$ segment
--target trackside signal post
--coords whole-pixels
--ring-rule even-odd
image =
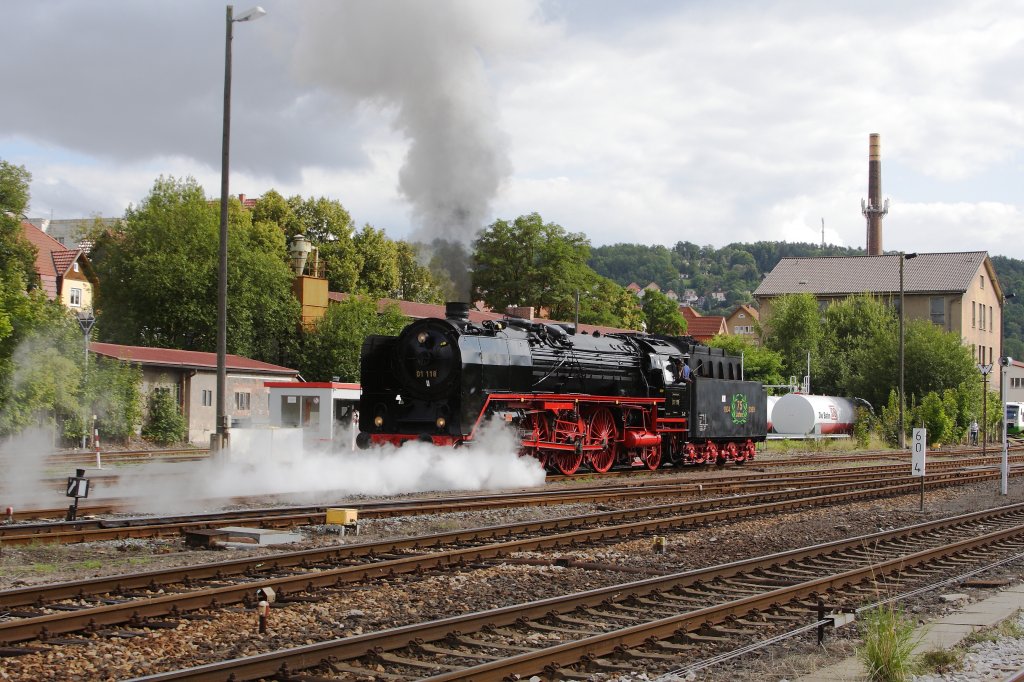
[[[927,430],[924,428],[914,428],[912,436],[912,476],[916,477],[920,477],[920,511],[924,510],[925,481]]]
[[[76,469],[76,476],[69,476],[67,480],[66,496],[74,498],[74,503],[68,507],[66,518],[67,522],[76,520],[78,501],[81,498],[87,498],[89,487],[89,481],[85,476],[85,469]]]
[[[1001,367],[1000,378],[1000,390],[1002,409],[1002,453],[1000,469],[1000,494],[1004,496],[1008,494],[1008,475],[1009,471],[1008,458],[1007,408],[1006,391],[1006,383],[1007,379],[1006,372],[1007,368],[1012,365],[1013,359],[1008,356],[1003,356],[999,358],[999,363]]]

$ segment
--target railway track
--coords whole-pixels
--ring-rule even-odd
[[[364,503],[341,503],[329,505],[356,508],[364,519],[445,512],[470,511],[499,507],[608,502],[640,497],[688,494],[721,494],[740,491],[769,491],[788,487],[860,481],[885,478],[896,479],[907,476],[906,467],[901,465],[867,466],[825,473],[811,471],[793,472],[775,477],[750,474],[726,476],[697,482],[688,477],[671,480],[658,479],[623,485],[601,485],[582,488],[461,496],[444,498]],[[325,523],[327,505],[247,509],[207,513],[158,517],[111,518],[85,518],[81,520],[23,523],[0,526],[0,542],[10,546],[47,542],[70,543],[137,538],[175,536],[187,531],[212,528],[231,522],[243,522],[269,528],[287,528]],[[118,512],[118,505],[94,505],[78,510],[84,517]],[[16,518],[60,517],[65,510],[35,510],[18,512]],[[929,469],[934,472],[953,471],[963,468],[960,460],[933,463]],[[222,501],[237,504],[239,499]],[[975,467],[980,463],[973,461],[970,466]]]
[[[826,610],[854,610],[884,594],[948,578],[950,573],[965,573],[976,567],[1024,559],[1024,504],[1010,506],[736,562],[450,618],[137,678],[141,681],[289,679],[298,672],[306,680],[427,679],[432,681],[525,679],[532,675],[583,679],[597,672],[666,671],[718,647],[742,644],[787,630],[812,628],[827,621]]]
[[[171,448],[173,449],[150,450],[100,451],[102,463],[112,465],[140,464],[155,462],[181,462],[201,460],[209,457],[210,452],[208,448]],[[78,451],[46,455],[45,460],[46,466],[58,466],[67,465],[90,466],[96,463],[96,452]]]
[[[131,472],[131,465],[159,462],[189,462],[208,458],[209,450],[175,450],[126,452],[110,453],[110,460],[104,453],[104,462],[111,466],[102,470],[91,469],[89,475],[96,496],[102,497],[106,491],[119,487],[122,472]],[[762,469],[860,463],[878,460],[909,460],[909,451],[873,451],[869,452],[840,455],[775,454],[739,464],[747,468]],[[547,482],[599,479],[604,480],[629,477],[658,476],[644,469],[619,469],[600,474],[586,472],[570,475],[548,474]],[[60,465],[71,467],[88,467],[96,460],[91,453],[70,453],[48,456],[48,471]],[[932,461],[941,461],[956,458],[974,458],[981,455],[980,447],[933,451],[929,456]],[[59,494],[63,492],[67,476],[55,476],[39,481],[40,485]],[[691,476],[698,475],[705,470],[715,470],[714,464],[683,469]],[[187,475],[187,470],[159,472],[160,477],[171,477]],[[681,469],[661,469],[661,475],[678,475]],[[1010,451],[1024,451],[1024,445],[1012,445]],[[988,457],[997,457],[999,452],[991,448]],[[0,485],[0,502],[3,496]]]
[[[678,503],[444,533],[381,542],[334,546],[195,566],[0,591],[0,642],[13,643],[38,639],[51,643],[55,635],[96,630],[125,623],[136,628],[175,627],[184,614],[234,604],[252,605],[257,589],[272,588],[282,601],[305,599],[304,594],[338,591],[355,582],[498,560],[515,552],[538,551],[679,530],[727,520],[917,492],[918,482],[877,483],[846,484]],[[969,474],[934,474],[926,483],[931,488],[995,478],[994,471]]]

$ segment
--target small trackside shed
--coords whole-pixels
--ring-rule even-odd
[[[142,392],[144,399],[154,390],[166,390],[171,392],[188,421],[189,442],[207,445],[216,424],[217,357],[216,353],[93,342],[89,344],[89,353],[138,365],[143,371]],[[296,370],[235,355],[227,354],[226,359],[226,412],[233,426],[247,426],[269,422],[268,391],[264,384],[269,380],[295,380],[300,376]]]
[[[306,441],[333,442],[340,432],[350,429],[357,408],[360,394],[359,383],[322,382],[270,381],[265,384],[269,392],[270,425],[275,426],[304,428]]]

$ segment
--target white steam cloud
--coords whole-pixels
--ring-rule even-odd
[[[42,506],[39,502],[54,503],[59,502],[63,489],[46,481],[47,473],[46,455],[54,451],[55,447],[53,431],[41,428],[29,428],[13,437],[0,441],[0,469],[3,473],[0,482],[0,507],[29,508]],[[74,472],[69,469],[60,473],[69,475]]]
[[[352,451],[344,446],[326,451],[274,445],[264,430],[253,430],[242,446],[244,430],[234,430],[230,457],[224,462],[208,461],[178,464],[155,464],[123,471],[119,485],[103,490],[103,497],[137,500],[136,510],[142,512],[199,511],[194,502],[205,500],[223,502],[225,498],[267,495],[268,501],[317,502],[336,502],[341,495],[390,495],[419,492],[487,490],[542,485],[545,477],[543,469],[533,457],[519,457],[517,442],[511,430],[498,425],[485,429],[472,446],[455,449],[411,441],[400,448],[386,447]]]
[[[399,176],[399,189],[410,202],[421,240],[439,238],[466,243],[488,222],[492,200],[511,173],[506,136],[499,130],[497,109],[488,80],[487,61],[508,50],[521,49],[543,29],[534,22],[534,3],[521,0],[498,3],[445,0],[425,2],[398,0],[386,3],[363,1],[309,5],[294,64],[299,76],[338,94],[376,105],[392,116],[395,128],[408,138],[410,145]]]

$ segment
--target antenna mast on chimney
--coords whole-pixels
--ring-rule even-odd
[[[867,255],[882,255],[882,218],[888,213],[889,200],[881,201],[881,170],[879,133],[872,133],[869,137],[869,176],[868,199],[866,203],[862,198],[862,212],[867,220]]]
[[[821,221],[822,226],[821,247],[823,251],[825,247],[825,226],[824,219],[822,216]]]

